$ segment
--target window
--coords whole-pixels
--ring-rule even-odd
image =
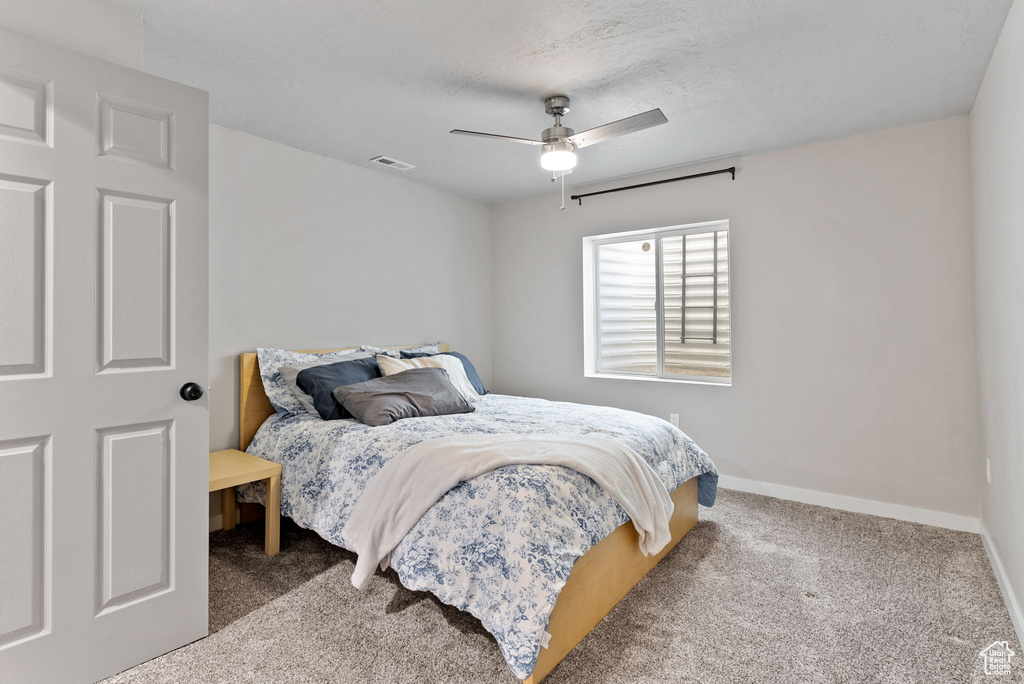
[[[630,377],[725,384],[731,384],[731,335],[728,220],[584,238],[585,370],[588,376]]]

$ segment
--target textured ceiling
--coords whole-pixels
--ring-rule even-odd
[[[670,120],[665,125],[581,150],[577,169],[566,181],[574,185],[734,154],[760,151],[966,112],[970,109],[1011,0],[584,0],[539,1],[451,0],[432,2],[293,0],[108,0],[143,14],[145,71],[209,90],[213,122],[293,146],[489,201],[500,201],[552,191],[550,177],[539,168],[537,147],[448,135],[455,127],[533,138],[553,122],[543,111],[543,97],[564,92],[573,99],[565,124],[579,131],[659,106]],[[382,153],[418,166],[409,172],[381,169],[367,160]]]

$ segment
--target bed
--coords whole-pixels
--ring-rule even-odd
[[[264,392],[255,353],[243,353],[240,362],[240,449],[282,464],[282,514],[344,548],[340,533],[353,503],[366,483],[389,457],[422,440],[459,433],[596,433],[628,444],[652,464],[671,493],[675,509],[670,520],[671,542],[656,556],[641,555],[637,533],[621,507],[588,478],[572,470],[548,466],[516,466],[502,468],[460,485],[441,498],[391,554],[391,565],[409,589],[432,591],[439,599],[475,615],[494,636],[514,675],[530,684],[538,684],[697,522],[697,504],[712,505],[718,476],[711,461],[688,437],[659,419],[622,410],[491,394],[482,398],[475,413],[403,420],[374,429],[352,420],[324,421],[312,415],[277,415]],[[240,501],[262,503],[260,485],[238,489]],[[311,350],[319,354],[341,350]]]

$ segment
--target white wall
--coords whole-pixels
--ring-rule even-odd
[[[1024,590],[1024,445],[1020,432],[1024,414],[1024,218],[1024,22],[1024,7],[1019,1],[1011,8],[971,115],[972,162],[974,191],[974,230],[977,307],[977,329],[985,453],[991,462],[991,483],[983,487],[983,520],[991,547],[1003,565],[1006,591],[1024,640],[1020,614]]]
[[[0,11],[0,28],[74,51],[132,68],[142,70],[143,52],[142,18],[138,14],[113,7],[99,0],[5,0]]]
[[[491,378],[491,218],[489,205],[409,181],[399,176],[371,171],[214,125],[210,137],[210,267],[211,449],[238,448],[238,354],[261,345],[294,349],[343,347],[363,344],[410,344],[444,341],[471,357],[486,384]]]
[[[678,411],[682,426],[713,458],[725,475],[978,518],[980,512],[981,466],[971,278],[971,208],[967,116],[948,119],[711,164],[657,173],[618,183],[639,182],[737,164],[737,181],[720,176],[587,199],[561,213],[556,194],[508,203],[495,207],[494,266],[494,383],[497,391],[628,408],[665,417]],[[717,219],[731,220],[734,386],[719,387],[583,377],[581,236]]]

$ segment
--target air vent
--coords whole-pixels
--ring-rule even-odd
[[[377,156],[369,161],[398,170],[405,171],[416,167],[411,164],[394,159],[383,156]]]

